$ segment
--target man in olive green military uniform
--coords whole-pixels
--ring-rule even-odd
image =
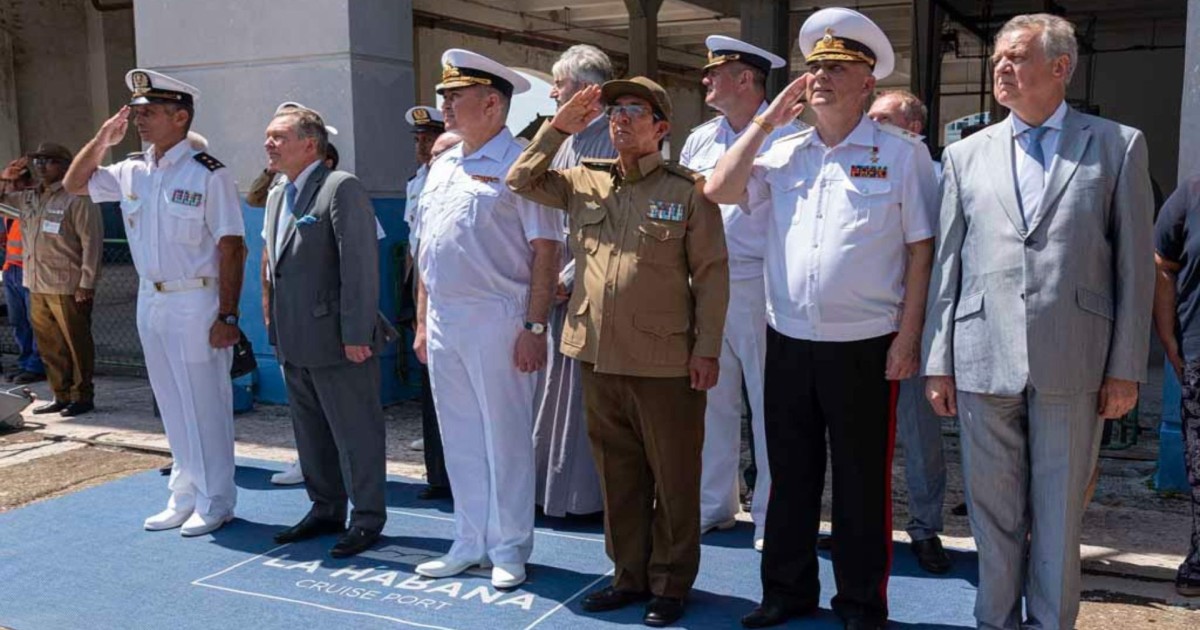
[[[607,550],[616,567],[612,585],[585,598],[583,608],[593,612],[615,609],[650,598],[643,621],[649,626],[665,626],[679,619],[699,566],[699,494],[706,391],[716,383],[729,286],[726,246],[720,210],[702,195],[702,179],[686,168],[662,160],[658,147],[670,128],[671,103],[664,89],[649,79],[638,77],[582,89],[545,125],[509,171],[509,188],[535,202],[567,211],[577,274],[562,337],[561,352],[580,361],[588,432],[603,488]],[[566,137],[582,130],[603,111],[607,114],[611,137],[619,157],[614,160],[584,160],[581,166],[559,171],[549,166]]]
[[[59,412],[64,416],[80,415],[93,410],[94,345],[91,329],[92,306],[100,268],[103,245],[103,225],[100,211],[88,198],[74,195],[64,189],[62,181],[74,157],[64,146],[44,142],[29,157],[39,184],[36,188],[6,195],[0,200],[10,202],[21,211],[21,236],[24,260],[24,285],[30,292],[32,328],[54,395],[54,400],[33,410],[39,414]]]

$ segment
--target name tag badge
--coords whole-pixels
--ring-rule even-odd
[[[681,203],[672,203],[660,201],[651,201],[648,216],[649,219],[656,220],[678,222],[684,220],[684,205]]]
[[[173,203],[195,207],[199,207],[203,199],[203,193],[184,190],[180,189],[176,189],[172,193],[170,201]]]
[[[42,233],[56,235],[60,234],[61,222],[57,222],[46,220],[42,220]]]

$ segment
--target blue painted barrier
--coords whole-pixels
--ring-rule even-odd
[[[1154,479],[1155,488],[1159,491],[1169,491],[1186,492],[1190,491],[1185,468],[1181,428],[1181,385],[1170,363],[1165,360],[1162,411],[1159,434],[1160,439],[1158,464]]]
[[[272,347],[268,342],[262,307],[262,294],[260,267],[264,242],[261,236],[265,210],[243,205],[248,253],[240,307],[242,328],[253,345],[258,366],[255,401],[286,405],[287,398],[281,370]],[[404,266],[395,262],[407,246],[408,230],[403,220],[405,200],[397,198],[379,198],[373,200],[376,215],[388,236],[379,242],[381,290],[379,309],[393,322],[398,311],[400,278]],[[411,332],[406,331],[400,342],[392,344],[381,353],[381,398],[384,405],[415,397],[419,392],[420,382],[418,373],[411,368],[415,360],[411,351]]]

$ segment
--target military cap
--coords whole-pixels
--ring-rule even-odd
[[[859,62],[867,63],[871,67],[873,76],[877,79],[884,79],[892,73],[895,61],[893,48],[884,32],[866,16],[854,10],[843,8],[826,8],[813,13],[801,27],[798,40],[800,49],[807,63],[825,60]]]
[[[294,101],[285,101],[278,106],[275,112],[276,116],[290,109],[302,109],[310,111],[317,115],[324,123],[324,117],[316,110]],[[325,122],[324,126],[328,135],[338,135],[337,128]]]
[[[486,85],[496,88],[509,97],[526,92],[531,88],[529,81],[514,71],[485,56],[463,49],[452,48],[445,51],[442,56],[443,71],[441,82],[436,87],[436,92],[440,95],[446,90],[477,85]]]
[[[412,132],[427,132],[442,133],[445,129],[444,119],[442,114],[438,109],[427,106],[419,105],[409,109],[406,113],[405,117],[407,122],[413,127]]]
[[[132,98],[129,105],[144,105],[154,103],[174,103],[193,107],[200,94],[199,90],[193,86],[158,72],[151,70],[136,68],[126,73],[125,80],[126,84],[132,93]]]
[[[759,69],[765,73],[769,73],[772,69],[784,67],[786,63],[784,59],[770,52],[758,47],[730,37],[719,35],[712,35],[706,38],[706,45],[708,49],[708,63],[704,67],[704,71],[732,61],[739,61]]]
[[[68,163],[72,161],[73,157],[70,151],[65,147],[56,143],[42,142],[35,151],[29,154],[29,158],[46,158],[58,160],[64,163]]]
[[[670,120],[673,111],[671,100],[665,89],[649,78],[642,76],[638,76],[625,80],[612,80],[603,84],[601,90],[601,98],[604,103],[610,105],[615,103],[616,99],[622,96],[635,96],[647,100],[663,119]]]

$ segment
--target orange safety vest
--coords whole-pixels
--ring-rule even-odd
[[[6,255],[3,270],[6,270],[12,267],[23,267],[23,253],[21,237],[20,225],[18,220],[13,219],[9,221],[9,226],[7,232]]]

